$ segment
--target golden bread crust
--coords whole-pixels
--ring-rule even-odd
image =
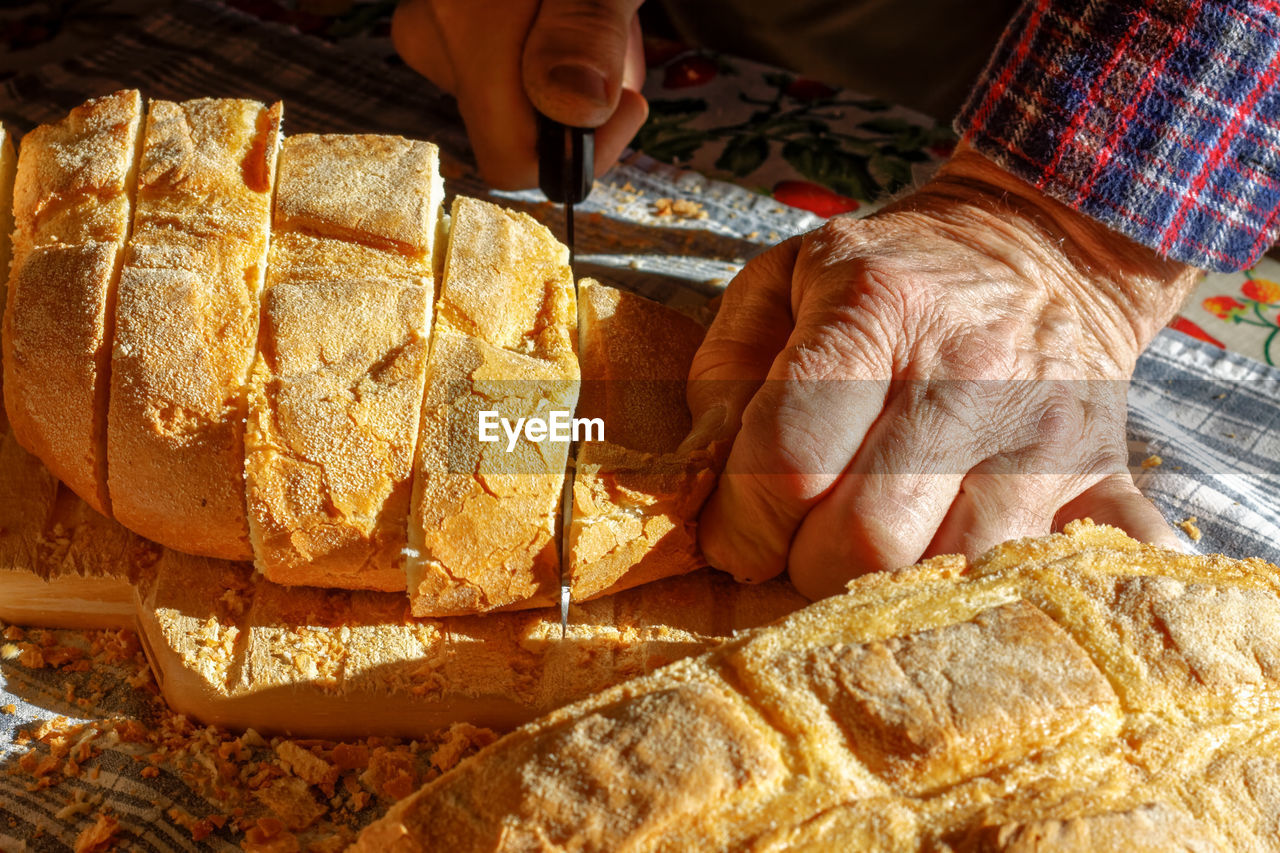
[[[569,537],[571,552],[570,574],[573,600],[585,600],[705,566],[696,542],[696,518],[715,485],[718,448],[680,446],[693,426],[685,399],[686,381],[693,357],[706,332],[703,326],[687,316],[639,296],[584,280],[579,287],[583,386],[578,416],[603,420],[605,441],[580,444],[575,461],[574,510]]]
[[[31,130],[21,146],[13,197],[14,221],[13,261],[9,274],[3,335],[6,409],[18,441],[99,512],[111,513],[107,483],[106,414],[115,291],[123,249],[130,229],[134,178],[143,105],[138,91],[120,91],[77,107],[63,120]]]
[[[250,385],[245,467],[248,509],[257,567],[277,583],[388,590],[404,590],[403,557],[415,446],[419,428],[432,310],[435,239],[442,192],[435,145],[391,137],[304,136],[287,138],[282,149],[272,243],[257,356]]]
[[[108,421],[109,484],[115,517],[127,526],[171,547],[228,559],[251,557],[243,486],[245,391],[258,333],[259,294],[265,269],[281,110],[246,100],[204,99],[179,103],[156,101],[150,105],[139,171],[136,215],[118,290]]]
[[[489,444],[479,441],[479,411],[491,410],[514,423],[522,416],[548,417],[552,410],[572,411],[577,403],[576,302],[565,248],[531,217],[461,196],[455,200],[427,376],[410,515],[407,579],[414,615],[433,616],[486,611],[508,606],[535,607],[555,601],[560,560],[555,534],[569,442],[534,442],[521,438],[510,453],[505,438]]]

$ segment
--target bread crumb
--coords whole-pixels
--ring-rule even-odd
[[[17,656],[30,654],[58,661],[65,695],[91,698],[93,707],[100,707],[105,683],[137,684],[144,717],[110,715],[77,722],[60,716],[15,731],[12,743],[20,749],[9,770],[30,791],[65,792],[57,819],[71,826],[93,822],[93,815],[110,803],[120,775],[118,761],[136,761],[132,779],[173,778],[207,802],[208,814],[158,809],[146,821],[161,821],[199,844],[256,851],[339,850],[348,846],[363,827],[441,772],[437,765],[460,761],[497,737],[493,731],[465,726],[427,733],[416,742],[389,737],[371,737],[345,742],[316,739],[265,738],[250,728],[239,736],[213,726],[202,726],[170,710],[159,695],[138,637],[131,631],[21,630],[0,626]],[[86,850],[125,849],[131,844],[127,829],[108,835],[111,823],[100,820],[84,834]],[[310,652],[319,665],[327,651],[319,649]]]
[[[1163,462],[1162,458],[1158,455],[1152,454],[1142,461],[1141,466],[1143,468],[1153,468],[1161,466]]]
[[[283,768],[307,783],[324,789],[330,794],[338,776],[337,768],[291,741],[282,741],[275,750]]]
[[[300,831],[314,824],[327,810],[311,794],[305,781],[296,777],[286,777],[275,780],[255,793],[258,798],[285,827],[292,831]]]
[[[490,744],[497,738],[491,730],[478,728],[468,723],[460,722],[452,725],[447,731],[444,742],[431,754],[430,763],[442,772],[446,772],[457,764],[464,755]]]
[[[10,661],[20,657],[21,651],[18,646],[12,643],[6,643],[0,647],[0,658],[6,661]]]
[[[17,708],[14,703],[10,703],[0,707],[0,713],[8,715],[16,714]]]
[[[116,819],[104,813],[99,813],[95,823],[87,827],[77,836],[74,847],[75,853],[97,853],[108,850],[115,842],[115,837],[120,828]]]
[[[700,203],[695,202],[684,199],[673,199],[664,197],[655,200],[653,204],[655,216],[674,216],[681,219],[707,219],[707,214]]]
[[[1202,536],[1202,532],[1196,523],[1199,520],[1194,516],[1190,516],[1177,524],[1193,542],[1199,542]]]

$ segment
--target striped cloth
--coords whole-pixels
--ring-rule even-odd
[[[1273,0],[1024,0],[958,118],[954,127],[975,148],[1042,191],[1164,255],[1216,272],[1238,270],[1254,264],[1276,237],[1280,224],[1280,4]]]

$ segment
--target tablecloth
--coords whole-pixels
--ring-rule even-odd
[[[33,632],[10,626],[0,652],[0,850],[64,850],[95,841],[146,850],[230,849],[246,840],[261,849],[334,848],[412,783],[439,772],[491,735],[467,729],[424,734],[418,742],[382,740],[341,745],[261,739],[192,725],[162,708],[131,633]],[[874,210],[883,195],[925,178],[950,149],[949,130],[908,111],[766,67],[664,44],[652,44],[647,91],[654,111],[632,154],[598,184],[579,224],[579,270],[675,305],[696,305],[723,287],[747,258],[783,237],[813,228],[831,213]],[[290,11],[266,0],[239,3],[253,13],[204,2],[70,0],[50,7],[16,6],[0,14],[8,54],[0,61],[0,120],[20,131],[63,114],[89,96],[135,86],[151,97],[239,96],[286,101],[285,132],[383,132],[431,139],[442,145],[453,192],[485,193],[468,164],[466,142],[454,105],[390,56],[384,33],[390,3],[318,3]],[[1280,372],[1262,362],[1280,358],[1276,315],[1280,305],[1280,265],[1267,260],[1246,274],[1209,277],[1186,306],[1181,329],[1162,332],[1140,361],[1130,392],[1129,450],[1137,482],[1171,522],[1203,535],[1191,548],[1280,559]],[[298,837],[288,830],[289,782],[306,762],[299,749],[343,770],[306,794],[334,811]],[[214,786],[233,787],[262,772],[279,797],[254,793],[234,807],[210,795]],[[560,224],[538,193],[496,193],[499,200]]]

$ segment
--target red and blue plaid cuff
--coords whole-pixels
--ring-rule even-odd
[[[956,129],[973,147],[1040,190],[1166,256],[1203,268],[1229,272],[1253,265],[1275,239],[1280,226],[1280,2],[1276,0],[1122,0],[1024,0],[956,121]]]

